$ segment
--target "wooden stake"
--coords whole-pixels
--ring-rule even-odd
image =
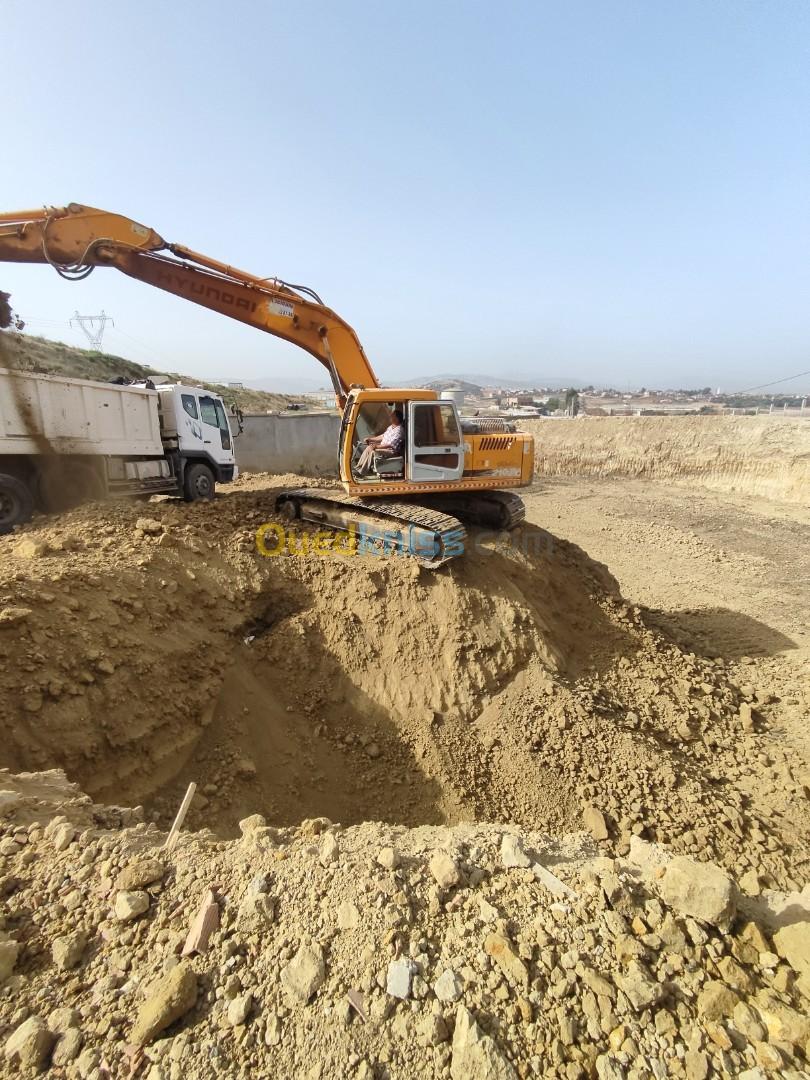
[[[183,824],[191,802],[196,791],[196,782],[191,782],[189,785],[170,831],[164,844],[163,849],[168,852],[172,851],[176,843],[179,832]]]

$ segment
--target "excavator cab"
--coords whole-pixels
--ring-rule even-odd
[[[458,482],[463,475],[465,447],[459,417],[454,403],[437,400],[434,391],[354,390],[346,403],[341,432],[341,479],[370,493],[381,486],[419,484],[444,484]],[[393,455],[383,453],[375,454],[372,469],[361,474],[357,467],[368,437],[382,434],[389,425],[391,410],[397,410],[403,418],[404,441],[401,453]]]

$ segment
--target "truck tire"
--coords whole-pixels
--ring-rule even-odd
[[[11,532],[14,526],[25,523],[31,518],[34,507],[34,498],[28,487],[20,480],[7,474],[0,473],[0,535]]]
[[[206,465],[202,463],[196,463],[186,468],[184,475],[183,489],[185,501],[190,502],[213,499],[215,492],[215,479],[212,470]]]

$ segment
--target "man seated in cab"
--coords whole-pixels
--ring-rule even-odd
[[[395,407],[390,410],[389,417],[389,425],[382,434],[365,438],[366,445],[357,463],[355,471],[360,475],[367,475],[372,469],[375,453],[381,453],[385,456],[391,457],[402,454],[404,446],[404,434],[403,413],[401,409]]]

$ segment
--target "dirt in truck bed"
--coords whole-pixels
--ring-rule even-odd
[[[32,1016],[75,1003],[80,1039],[66,1074],[139,1064],[150,1077],[316,1074],[311,1040],[318,1034],[320,1077],[709,1075],[709,1069],[804,1068],[807,1049],[801,946],[785,945],[770,914],[752,928],[730,907],[794,893],[793,910],[803,909],[810,843],[806,610],[796,553],[809,525],[796,507],[786,515],[668,489],[589,481],[547,481],[527,495],[528,525],[509,536],[474,534],[465,555],[433,573],[400,556],[300,553],[312,528],[295,524],[291,555],[257,556],[255,534],[262,524],[284,525],[272,510],[278,489],[306,484],[300,477],[243,477],[212,503],[108,503],[37,521],[0,541],[0,737],[8,800],[0,849],[14,940],[22,942],[12,996],[0,994],[0,1027],[10,1037]],[[159,999],[170,979],[186,980],[187,1015],[167,1031],[133,1039],[131,1017]],[[207,888],[222,918],[209,952],[175,962]],[[80,979],[53,957],[78,892],[84,899]],[[158,850],[188,784],[198,785],[180,845],[171,858]],[[10,775],[60,769],[38,794]],[[161,865],[151,882],[134,871],[148,857]],[[89,1005],[93,978],[101,982],[102,1016]],[[31,896],[42,896],[42,918],[30,920]],[[53,1055],[65,1032],[43,1036]]]

